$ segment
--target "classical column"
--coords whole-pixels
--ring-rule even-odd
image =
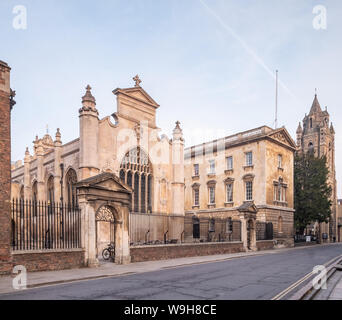
[[[121,210],[121,214],[122,220],[120,221],[116,221],[115,236],[115,263],[120,264],[127,264],[131,262],[130,251],[129,228],[129,210],[128,206],[117,207],[117,210]]]
[[[247,234],[247,222],[244,214],[240,214],[239,219],[240,217],[241,225],[241,240],[243,244],[245,251],[248,251]]]
[[[173,130],[172,153],[172,166],[173,170],[172,181],[172,214],[184,215],[184,143],[183,136],[179,121],[177,121],[175,129]]]

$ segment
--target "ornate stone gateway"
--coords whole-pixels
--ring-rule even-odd
[[[257,209],[253,202],[246,202],[238,208],[239,213],[240,211],[241,229],[241,239],[246,250],[246,251],[253,250],[253,251],[257,250],[256,243],[256,217]]]
[[[111,173],[106,172],[81,181],[76,184],[79,204],[81,211],[81,244],[85,251],[84,260],[86,266],[97,266],[99,250],[102,245],[102,241],[112,240],[115,244],[115,263],[124,264],[130,262],[129,233],[129,206],[131,202],[131,197],[132,189],[120,181],[118,177]],[[102,230],[100,226],[102,222],[109,224],[109,228]],[[106,236],[110,237],[107,240]]]

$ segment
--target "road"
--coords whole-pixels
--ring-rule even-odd
[[[20,292],[0,295],[0,299],[20,299],[43,299],[54,300],[65,299],[69,300],[76,299],[133,299],[140,299],[149,300],[160,299],[164,300],[175,299],[203,300],[212,299],[230,299],[234,300],[251,299],[270,299],[310,272],[314,266],[323,264],[335,257],[342,254],[342,244],[335,244],[326,246],[314,246],[307,248],[286,249],[279,251],[257,256],[243,257],[225,261],[207,263],[130,275],[56,285],[24,290]]]

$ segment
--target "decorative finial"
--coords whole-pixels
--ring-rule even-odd
[[[48,123],[46,126],[46,134],[50,134],[49,133]]]
[[[135,82],[135,87],[140,87],[140,83],[142,82],[139,77],[139,75],[136,75],[133,79]]]
[[[29,155],[29,149],[30,148],[26,147],[25,155]]]
[[[94,97],[91,92],[92,87],[88,84],[86,87],[86,92],[82,99],[83,106],[94,108],[95,108],[96,102],[95,98]]]
[[[317,88],[315,88],[315,96],[317,96]]]
[[[56,138],[60,137],[59,138],[62,136],[61,135],[60,130],[58,127],[56,133]]]
[[[175,124],[176,124],[176,128],[178,129],[182,129],[180,127],[180,122],[177,120]]]

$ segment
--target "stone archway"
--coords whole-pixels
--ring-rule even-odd
[[[97,212],[95,216],[96,226],[96,254],[98,259],[101,260],[102,258],[102,251],[111,243],[115,244],[115,220],[114,215],[112,211],[113,209],[107,206],[102,206]]]
[[[98,241],[97,234],[97,221],[111,222],[112,226],[112,234],[115,245],[115,263],[122,264],[130,263],[129,230],[129,208],[131,200],[132,189],[126,185],[115,175],[107,171],[96,176],[80,181],[76,184],[79,206],[81,210],[81,243],[84,250],[84,264],[87,266],[97,266],[99,262],[97,256]]]

